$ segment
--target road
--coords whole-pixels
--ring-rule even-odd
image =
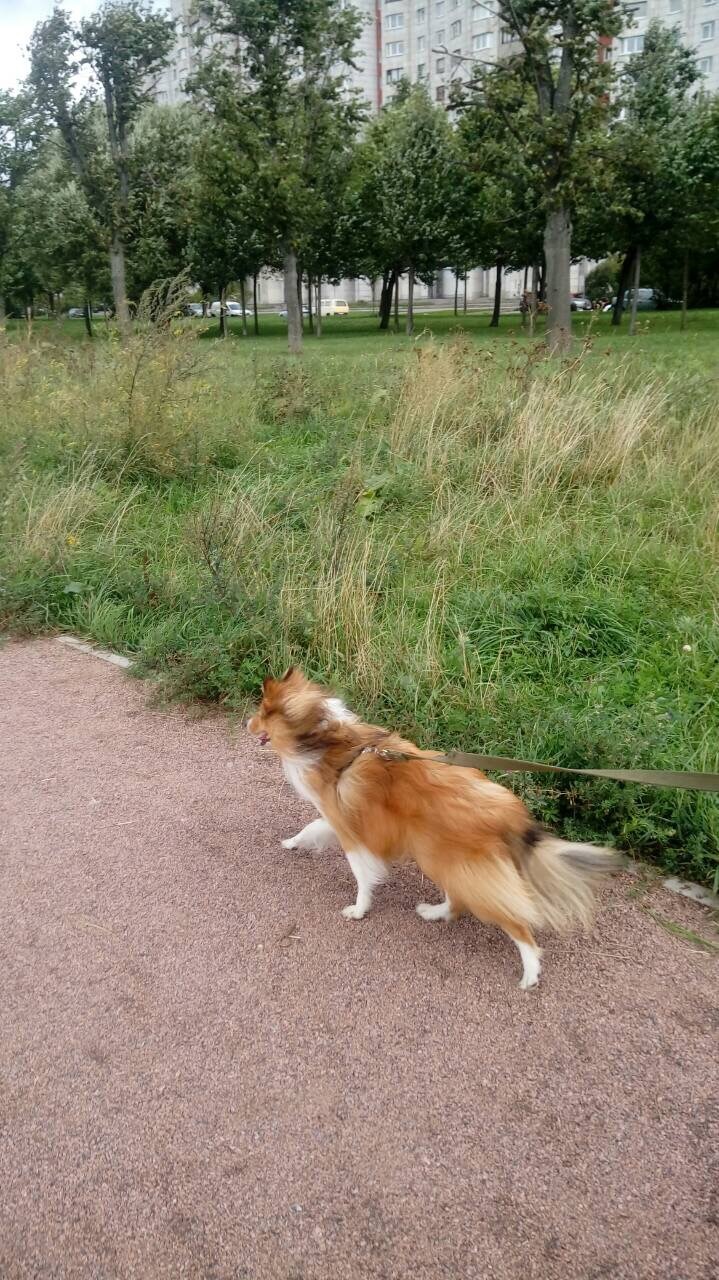
[[[668,928],[708,929],[705,910],[643,880],[624,877],[607,891],[592,937],[546,941],[543,986],[523,994],[515,950],[503,936],[470,920],[451,926],[426,924],[412,910],[423,890],[413,869],[399,871],[363,923],[346,922],[339,911],[353,896],[349,871],[339,854],[287,854],[278,843],[307,819],[270,754],[219,718],[148,707],[148,687],[112,666],[47,639],[0,648],[0,765],[2,769],[0,981],[0,1274],[4,1280],[175,1280],[682,1280],[709,1280],[717,1274],[717,969],[714,954]]]

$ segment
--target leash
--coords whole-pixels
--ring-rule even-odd
[[[504,757],[457,751],[434,757],[421,757],[408,753],[372,745],[362,748],[363,752],[374,754],[388,761],[423,760],[427,763],[437,762],[455,766],[512,772],[567,774],[583,777],[595,777],[650,786],[674,788],[712,792],[719,792],[719,774],[677,771],[634,769],[587,769],[566,767]]]

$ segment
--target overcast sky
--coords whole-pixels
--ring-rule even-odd
[[[50,16],[54,7],[54,0],[0,0],[0,88],[14,88],[27,73],[28,68],[24,51],[36,23]],[[63,0],[62,7],[69,11],[73,17],[78,18],[100,8],[101,0]],[[169,2],[159,6],[169,9]]]

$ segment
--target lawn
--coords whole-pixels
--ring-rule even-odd
[[[419,315],[415,338],[377,332],[377,319],[363,313],[326,322],[323,339],[308,338],[302,362],[286,357],[284,323],[262,316],[262,337],[213,342],[215,326],[184,322],[171,333],[143,330],[123,349],[108,328],[87,344],[80,322],[37,322],[30,341],[19,325],[0,349],[4,420],[1,441],[0,623],[8,633],[68,628],[132,654],[168,695],[243,708],[264,674],[293,662],[340,687],[365,714],[404,729],[424,744],[529,757],[571,765],[719,770],[717,589],[719,313],[691,313],[685,334],[675,313],[643,316],[637,337],[611,330],[606,318],[575,317],[576,351],[562,365],[551,365],[511,315],[490,331],[487,313]],[[719,810],[715,796],[525,776],[512,781],[543,819],[566,833],[608,838],[675,871],[711,881],[717,866]]]

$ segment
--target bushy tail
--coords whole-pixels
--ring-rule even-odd
[[[588,928],[592,921],[595,891],[604,878],[621,867],[623,859],[615,851],[587,844],[568,842],[552,836],[544,836],[531,846],[525,848],[521,858],[521,872],[528,886],[542,925],[560,933],[575,927]]]

